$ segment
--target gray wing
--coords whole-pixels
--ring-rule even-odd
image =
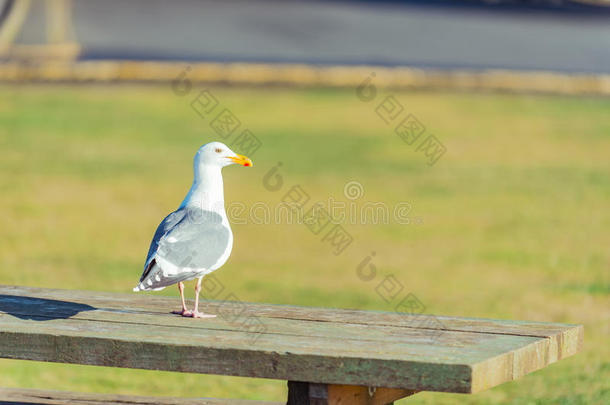
[[[228,247],[230,236],[230,229],[222,223],[222,217],[217,213],[196,208],[187,208],[185,216],[168,232],[160,239],[156,256],[178,267],[196,269],[208,269],[218,262]]]
[[[226,251],[230,242],[230,229],[222,223],[222,217],[217,213],[189,207],[178,210],[167,216],[159,226],[152,240],[145,266],[145,270],[140,279],[139,289],[158,289],[182,281],[196,277],[199,272],[209,269],[216,264]]]
[[[154,235],[150,245],[145,264],[144,269],[144,273],[141,278],[140,281],[145,277],[146,272],[155,256],[158,249],[161,238],[168,234],[173,229],[185,218],[186,214],[186,209],[181,208],[171,213],[167,216],[164,219],[159,225]]]

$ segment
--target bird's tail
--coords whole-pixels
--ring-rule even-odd
[[[162,290],[166,287],[181,282],[190,280],[199,276],[201,272],[193,270],[189,271],[185,271],[185,269],[176,269],[183,271],[177,274],[165,272],[157,262],[153,260],[141,278],[138,284],[133,289],[134,292],[145,291],[157,291]]]
[[[158,274],[161,269],[157,264],[154,258],[148,265],[141,277],[138,284],[133,289],[134,292],[145,291],[156,291],[163,290],[166,286],[153,286],[153,278],[150,276],[154,276],[157,272],[156,281],[159,281],[159,277]]]
[[[137,286],[132,289],[132,291],[136,292],[143,291],[159,291],[164,289],[165,287],[152,288],[148,286],[146,286],[142,283],[139,283]]]

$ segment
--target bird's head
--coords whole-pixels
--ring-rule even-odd
[[[253,164],[251,160],[247,157],[234,152],[224,144],[220,142],[212,142],[202,146],[195,156],[195,166],[197,167],[203,165],[216,166],[221,168],[233,164],[239,164],[245,166],[252,166]]]

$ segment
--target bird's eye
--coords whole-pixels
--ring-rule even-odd
[[[218,148],[216,148],[215,151],[217,153],[221,153],[222,151],[222,149]]]

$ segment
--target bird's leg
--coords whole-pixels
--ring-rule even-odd
[[[199,299],[199,294],[201,289],[201,285],[203,276],[202,276],[198,278],[195,288],[195,306],[191,316],[194,318],[212,318],[217,316],[215,315],[202,313],[198,311]]]
[[[172,313],[177,314],[184,316],[192,316],[192,312],[187,310],[185,302],[184,293],[184,283],[179,281],[178,286],[178,287],[180,294],[181,299],[182,309],[181,311],[172,311]]]

